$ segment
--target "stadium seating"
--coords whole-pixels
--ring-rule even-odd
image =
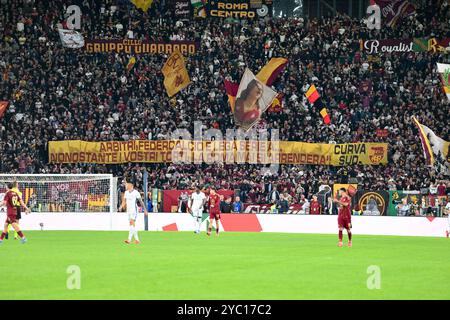
[[[158,2],[145,14],[132,7],[111,1],[105,6],[99,1],[84,1],[81,33],[87,38],[106,37],[123,40],[131,29],[135,39],[161,40],[176,39],[201,41],[199,51],[187,59],[187,65],[193,84],[177,95],[175,101],[167,98],[160,70],[167,55],[140,55],[134,68],[128,73],[126,69],[127,54],[92,54],[61,47],[56,27],[64,19],[61,7],[66,1],[37,2],[35,7],[20,9],[22,1],[15,0],[0,8],[3,23],[0,27],[0,68],[2,75],[0,86],[0,100],[8,100],[10,105],[0,124],[0,172],[8,173],[112,173],[120,177],[126,172],[133,172],[138,188],[143,184],[140,169],[144,166],[150,170],[150,187],[165,189],[190,189],[194,183],[213,184],[222,189],[239,189],[266,197],[265,184],[276,181],[282,191],[285,187],[297,198],[303,193],[309,198],[324,183],[345,182],[349,177],[359,182],[363,189],[387,190],[394,184],[400,190],[418,190],[444,178],[425,166],[417,131],[411,121],[412,114],[448,142],[450,134],[449,117],[446,98],[433,71],[437,61],[449,60],[443,53],[398,54],[370,55],[360,50],[360,38],[408,38],[425,36],[450,37],[448,25],[449,12],[448,7],[417,9],[417,13],[396,29],[384,28],[378,31],[362,29],[360,20],[342,16],[317,20],[299,19],[289,22],[285,19],[249,21],[246,25],[225,23],[221,20],[180,20]],[[176,128],[183,127],[192,130],[194,120],[201,120],[206,128],[217,127],[223,131],[235,125],[223,84],[225,76],[238,83],[246,66],[256,72],[272,57],[285,56],[290,63],[272,86],[283,95],[283,109],[279,112],[268,112],[263,115],[265,126],[280,129],[280,139],[309,142],[348,142],[365,141],[389,143],[389,164],[377,166],[351,166],[343,171],[333,167],[316,166],[282,165],[278,176],[259,177],[256,165],[178,165],[160,164],[90,165],[86,164],[68,165],[48,164],[47,147],[50,140],[79,139],[90,141],[141,139],[164,139]],[[325,125],[318,111],[314,111],[303,96],[309,83],[316,83],[331,116],[331,125]],[[360,84],[369,79],[372,90],[369,94],[361,93]],[[377,129],[388,129],[387,137],[377,135]],[[18,21],[24,24],[24,31],[18,31],[16,27]],[[118,9],[111,14],[110,7],[113,3]]]

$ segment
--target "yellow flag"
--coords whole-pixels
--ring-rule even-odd
[[[152,4],[153,0],[130,0],[136,7],[141,9],[145,12],[147,11]]]
[[[183,89],[188,86],[191,82],[188,72],[186,68],[185,61],[183,55],[178,51],[174,51],[168,59],[162,68],[162,72],[164,76],[164,85],[166,89],[168,96],[171,97],[173,96]]]

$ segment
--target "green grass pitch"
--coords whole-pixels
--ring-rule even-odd
[[[127,245],[122,242],[128,232],[35,231],[26,233],[30,242],[23,245],[16,240],[5,240],[0,249],[0,272],[3,276],[4,286],[0,293],[0,299],[450,299],[450,239],[425,237],[365,236],[354,235],[354,247],[337,248],[337,235],[257,233],[221,233],[219,238],[188,232],[140,232],[141,245]],[[71,265],[79,266],[81,273],[81,288],[77,290],[67,290],[67,268]],[[381,289],[368,290],[367,283],[369,266],[378,266],[380,270]]]

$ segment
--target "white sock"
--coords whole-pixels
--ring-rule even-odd
[[[198,223],[197,217],[194,216],[194,231],[197,231],[197,227]]]
[[[134,233],[134,226],[130,226],[129,236],[128,237],[128,241],[131,241]]]
[[[199,216],[197,219],[197,228],[198,232],[200,232],[201,226],[201,219]]]
[[[137,228],[134,228],[134,236],[135,240],[139,241],[138,232]]]

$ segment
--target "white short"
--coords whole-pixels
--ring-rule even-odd
[[[203,212],[202,208],[198,208],[200,209],[192,209],[192,213],[195,218],[200,217],[201,219]]]
[[[134,213],[128,213],[128,216],[129,220],[132,220],[136,221],[137,219],[138,213],[136,212]]]

